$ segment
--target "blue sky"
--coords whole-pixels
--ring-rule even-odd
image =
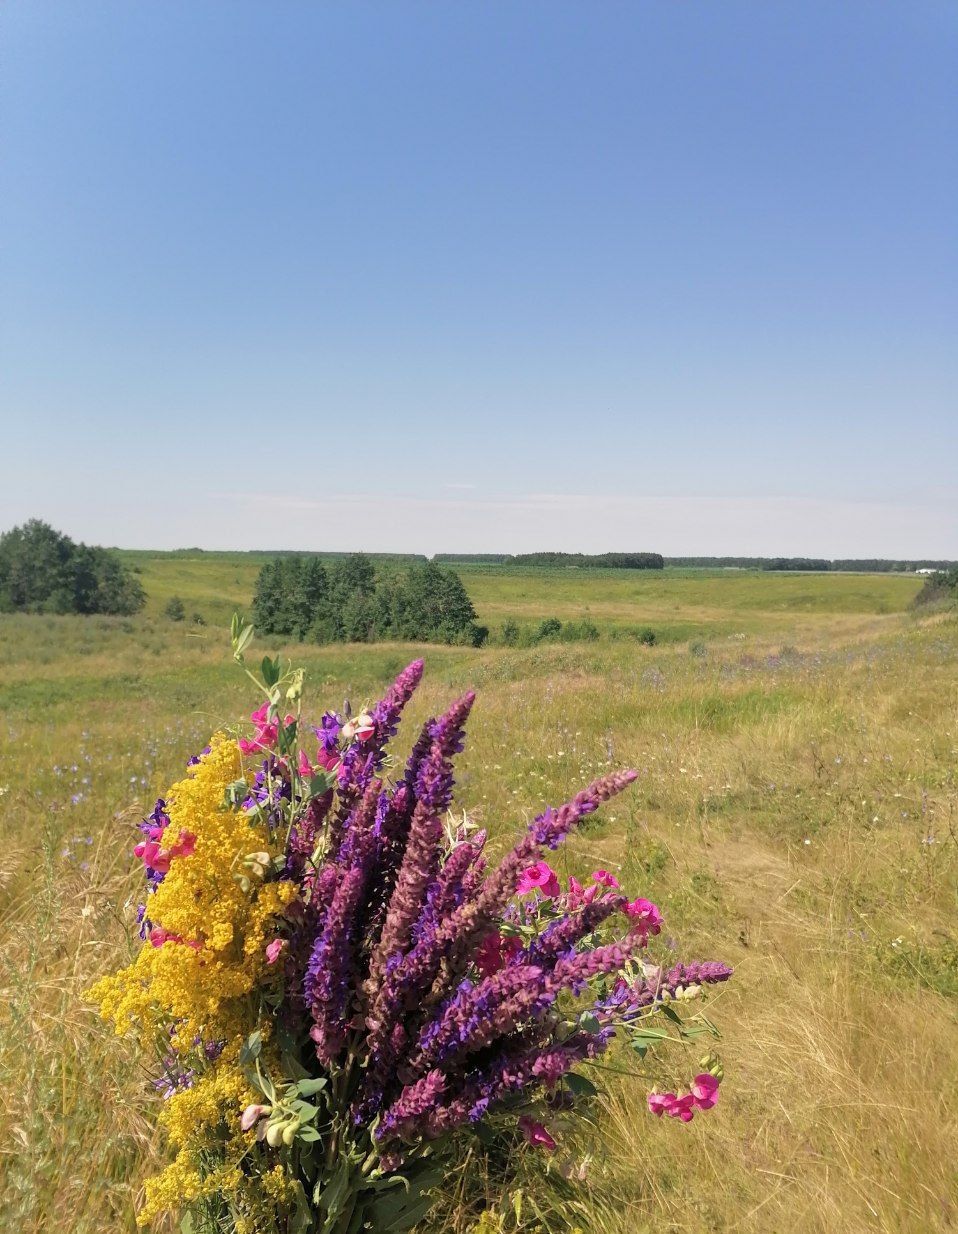
[[[491,551],[653,549],[667,553],[958,556],[958,101],[958,8],[949,0],[728,0],[331,2],[7,0],[0,15],[0,441],[0,528],[37,515],[88,541],[129,546]]]

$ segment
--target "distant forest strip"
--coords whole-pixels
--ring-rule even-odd
[[[440,553],[432,555],[409,553],[369,553],[364,554],[373,564],[387,569],[431,561],[439,565],[484,566],[517,566],[562,569],[579,568],[634,569],[688,568],[826,572],[905,573],[923,569],[947,571],[958,567],[958,560],[938,559],[827,559],[796,557],[700,556],[669,557],[650,552],[589,554],[548,552],[522,554],[492,553]],[[354,555],[346,551],[312,550],[210,550],[193,547],[174,550],[157,550],[154,555],[160,557],[227,559],[242,557],[263,561],[292,556],[315,557],[329,564]],[[147,550],[113,549],[122,558],[140,558]]]
[[[592,555],[551,553],[515,554],[436,554],[432,559],[440,564],[485,565],[533,565],[559,567],[649,568],[659,569],[664,567],[757,569],[774,571],[851,572],[912,572],[919,569],[949,570],[958,567],[958,561],[930,559],[907,560],[895,559],[821,559],[790,557],[664,557],[655,553],[628,554],[612,553]],[[655,558],[655,564],[631,564],[634,558]]]

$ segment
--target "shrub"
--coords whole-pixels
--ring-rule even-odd
[[[578,622],[567,622],[563,624],[560,634],[560,639],[564,642],[597,641],[600,636],[600,631],[594,623],[585,620]]]
[[[104,549],[76,543],[44,522],[33,519],[0,535],[0,611],[21,611],[66,614],[112,614],[129,615],[141,609],[146,598],[141,584],[119,559]]]
[[[537,630],[535,636],[535,641],[540,642],[555,639],[562,634],[563,626],[561,621],[555,617],[551,617],[542,621]]]
[[[174,595],[170,599],[164,609],[164,615],[173,622],[182,622],[185,618],[185,608],[182,599],[178,596]]]
[[[645,627],[638,633],[638,641],[642,644],[648,646],[652,646],[656,644],[657,638],[655,631],[649,627]]]
[[[508,646],[517,646],[520,640],[520,629],[516,621],[512,619],[508,619],[503,625],[500,637],[502,644]]]
[[[920,607],[930,604],[958,600],[958,567],[947,571],[940,571],[926,577],[922,588],[914,600],[914,606]]]

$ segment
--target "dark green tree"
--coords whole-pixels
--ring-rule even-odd
[[[31,520],[0,535],[0,610],[90,614],[131,614],[142,608],[145,598],[141,584],[116,557],[104,549],[76,543],[41,520]]]

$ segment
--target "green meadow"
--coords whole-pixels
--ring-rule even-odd
[[[644,1102],[650,1087],[694,1070],[697,1055],[656,1049],[643,1059],[607,1057],[592,1125],[553,1158],[528,1151],[498,1174],[477,1155],[464,1160],[438,1195],[425,1231],[638,1234],[642,1231],[913,1231],[958,1229],[958,623],[953,613],[913,611],[915,576],[714,571],[563,571],[462,567],[461,573],[484,625],[590,620],[601,631],[597,641],[531,647],[293,646],[282,649],[305,667],[313,710],[372,699],[414,654],[426,655],[426,677],[400,738],[406,749],[418,722],[467,685],[480,691],[464,756],[458,804],[502,846],[543,804],[560,802],[609,766],[635,766],[640,779],[556,855],[562,873],[614,869],[631,893],[655,899],[667,918],[658,952],[735,964],[735,976],[710,1002],[726,1072],[718,1107],[689,1125],[653,1119]],[[226,625],[235,608],[247,609],[263,554],[127,554],[149,596],[145,612],[131,619],[0,615],[0,1231],[132,1234],[141,1182],[164,1159],[145,1067],[96,1018],[82,995],[93,979],[127,959],[135,947],[135,824],[217,726],[234,722],[255,704],[229,653]],[[161,614],[173,594],[183,598],[188,620],[174,624]],[[645,626],[657,632],[654,647],[634,637]]]

